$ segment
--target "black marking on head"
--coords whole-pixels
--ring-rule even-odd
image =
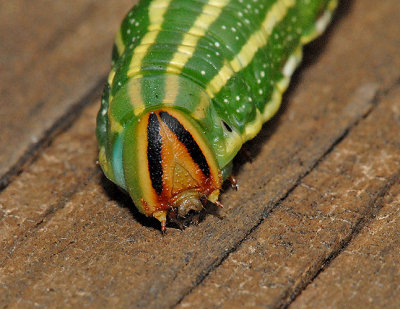
[[[163,111],[164,112],[160,112],[161,119],[176,136],[181,143],[185,146],[194,162],[197,164],[203,173],[207,178],[210,177],[210,170],[207,162],[205,157],[203,153],[196,142],[192,136],[176,118],[172,116],[167,112]]]
[[[162,140],[160,132],[160,125],[157,117],[155,113],[151,113],[149,117],[148,125],[147,130],[147,134],[148,144],[147,149],[148,167],[153,188],[154,188],[158,195],[162,194],[163,187],[162,178],[163,172],[162,167],[162,163],[161,148]]]

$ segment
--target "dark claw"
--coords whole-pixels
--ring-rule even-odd
[[[237,180],[234,176],[230,175],[228,179],[230,183],[232,188],[237,191],[239,190],[239,186],[237,182]]]

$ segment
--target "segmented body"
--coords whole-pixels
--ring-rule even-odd
[[[232,160],[244,142],[254,137],[259,131],[263,123],[272,117],[279,108],[282,94],[287,87],[291,76],[302,57],[302,46],[320,34],[325,29],[338,2],[334,0],[142,0],[127,14],[117,35],[113,52],[112,70],[105,88],[101,108],[99,112],[97,133],[100,149],[100,163],[107,177],[129,192],[139,210],[148,215],[171,207],[168,201],[159,197],[167,183],[164,155],[167,151],[162,149],[161,140],[174,138],[186,148],[190,148],[189,142],[179,141],[179,134],[168,128],[172,120],[165,121],[163,117],[178,110],[188,118],[188,126],[194,125],[197,129],[188,129],[200,151],[206,152],[208,147],[212,154],[203,153],[205,163],[201,166],[200,159],[192,157],[194,152],[187,151],[202,175],[204,184],[208,181],[208,193],[219,189],[221,180],[215,175],[219,173],[224,180],[229,175]],[[140,121],[144,116],[148,127],[140,129]],[[157,196],[153,200],[140,197],[147,194]],[[181,114],[177,113],[173,118],[182,123]],[[149,130],[151,120],[159,130]],[[142,142],[137,130],[145,132]],[[160,140],[160,145],[152,143],[151,139]],[[191,173],[191,167],[184,167],[187,172],[195,178]],[[206,168],[210,168],[212,176],[207,176]],[[199,137],[191,131],[199,131]]]

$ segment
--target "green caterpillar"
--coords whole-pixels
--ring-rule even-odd
[[[160,221],[164,231],[167,217],[184,218],[190,210],[199,211],[206,200],[217,204],[222,182],[230,176],[232,161],[244,142],[254,137],[259,131],[263,123],[272,117],[279,108],[282,94],[288,86],[290,77],[302,58],[302,46],[321,34],[328,25],[338,0],[141,0],[126,16],[117,35],[113,51],[112,68],[106,85],[97,119],[97,137],[100,149],[99,162],[106,176],[129,193],[139,211]]]

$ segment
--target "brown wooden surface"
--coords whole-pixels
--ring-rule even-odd
[[[1,107],[0,111],[1,131],[0,139],[1,145],[13,145],[9,147],[2,147],[0,154],[0,187],[4,187],[10,180],[53,134],[66,127],[84,105],[90,102],[94,91],[98,91],[104,83],[110,66],[111,45],[121,19],[131,4],[131,0],[113,1],[101,1],[91,0],[69,1],[40,0],[34,1],[15,0],[11,1],[1,1],[0,7],[0,87]]]
[[[6,146],[0,156],[0,173],[3,189],[0,193],[0,306],[9,308],[82,306],[99,307],[189,308],[232,307],[333,307],[399,307],[400,263],[399,257],[400,107],[400,39],[397,16],[400,9],[398,0],[388,0],[378,4],[372,0],[342,1],[335,21],[324,36],[305,49],[305,61],[296,74],[279,113],[246,148],[250,152],[252,163],[239,156],[234,169],[240,185],[238,193],[227,188],[221,197],[225,207],[220,213],[224,218],[209,214],[198,226],[191,226],[182,231],[171,228],[162,237],[157,223],[137,213],[130,200],[104,178],[95,164],[97,149],[94,133],[96,115],[100,86],[107,72],[113,35],[121,18],[131,5],[131,1],[82,1],[78,3],[41,0],[31,4],[21,1],[0,3],[0,40],[8,43],[0,45],[1,143]]]

